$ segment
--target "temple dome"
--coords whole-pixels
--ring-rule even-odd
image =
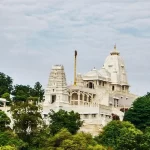
[[[120,53],[117,50],[115,45],[114,48],[114,49],[106,59],[104,65],[105,69],[107,69],[107,70],[111,75],[111,80],[112,84],[127,85],[128,85],[127,77],[126,73],[125,66],[123,59],[120,57]]]
[[[95,69],[93,69],[84,75],[83,78],[84,80],[89,79],[94,80],[98,80],[103,79],[103,76],[100,74],[99,70],[98,70],[94,68]]]

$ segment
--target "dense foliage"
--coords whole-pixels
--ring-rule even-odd
[[[11,111],[14,123],[13,129],[14,129],[17,134],[18,134],[20,138],[26,142],[28,142],[30,139],[31,135],[32,135],[37,132],[39,126],[42,126],[43,121],[42,123],[41,108],[39,106],[35,105],[36,104],[32,101],[29,101],[28,100],[21,102],[23,101],[16,102],[12,104]]]
[[[1,147],[0,148],[0,150],[6,149],[7,150],[7,149],[10,150],[8,149],[12,150],[10,149],[14,150],[25,148],[27,147],[27,143],[24,142],[20,139],[19,138],[9,127],[8,129],[8,126],[10,123],[11,122],[9,117],[2,111],[0,111],[0,146],[3,146]]]
[[[5,131],[7,127],[10,123],[11,121],[9,117],[2,111],[0,109],[0,131]]]
[[[80,116],[79,113],[75,113],[74,111],[68,112],[64,110],[59,110],[58,112],[54,112],[52,109],[50,113],[49,112],[50,122],[50,130],[53,135],[60,131],[63,128],[67,128],[70,133],[75,134],[79,129],[82,125],[84,123],[80,120]]]
[[[0,96],[1,98],[3,94],[6,93],[11,93],[11,92],[13,88],[12,83],[13,85],[13,81],[11,77],[1,72],[0,73]]]
[[[147,128],[145,127],[149,127],[150,125],[150,93],[146,93],[148,94],[142,97],[137,98],[137,100],[133,102],[133,104],[131,108],[126,112],[124,117],[124,121],[129,121],[133,124],[139,129],[143,131]]]
[[[51,150],[106,150],[102,145],[98,145],[96,141],[94,140],[90,134],[82,133],[78,133],[74,135],[73,135],[66,129],[61,129],[58,133],[53,136],[49,137],[45,142],[45,147],[43,146],[44,147],[40,150],[46,150],[44,149]]]
[[[2,146],[1,145],[0,150],[16,150],[18,149],[13,146],[8,146],[10,145],[6,146]]]
[[[135,126],[128,122],[115,121],[111,121],[113,122],[108,123],[108,125],[103,128],[103,132],[97,137],[95,139],[100,143],[106,146],[114,148],[116,150],[131,150],[135,149],[138,150],[139,148],[139,142],[141,141],[142,137],[142,132],[139,130],[135,128]]]
[[[44,90],[42,88],[42,84],[41,86],[40,82],[36,82],[33,89],[32,90],[31,96],[34,97],[38,97],[38,100],[41,102],[43,100]]]
[[[41,86],[40,82],[36,82],[34,86],[34,88],[33,88],[28,85],[27,86],[25,85],[15,85],[13,89],[12,94],[14,96],[13,100],[16,101],[26,101],[28,99],[37,99],[40,103],[43,99],[44,91],[42,88],[42,84]]]
[[[20,137],[16,136],[18,135],[12,132],[14,131],[9,130],[2,132],[0,130],[0,146],[7,146],[8,145],[14,147],[14,145],[16,149],[20,149],[27,148],[27,143],[24,142],[20,139],[18,138]]]

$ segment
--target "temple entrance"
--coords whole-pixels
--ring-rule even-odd
[[[53,104],[56,100],[56,95],[52,95],[51,100],[52,98],[51,104]]]

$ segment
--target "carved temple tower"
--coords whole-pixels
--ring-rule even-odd
[[[48,83],[45,93],[45,100],[43,106],[44,104],[44,108],[47,107],[52,108],[56,110],[56,109],[60,109],[62,106],[67,105],[68,105],[68,98],[67,87],[66,78],[64,70],[64,67],[61,65],[57,65],[53,66],[51,71],[50,74]]]

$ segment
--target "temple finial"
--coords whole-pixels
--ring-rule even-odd
[[[116,51],[116,45],[115,43],[114,48]]]
[[[114,50],[109,54],[114,55],[118,55],[121,54],[117,51],[116,47],[116,43],[114,46]]]

